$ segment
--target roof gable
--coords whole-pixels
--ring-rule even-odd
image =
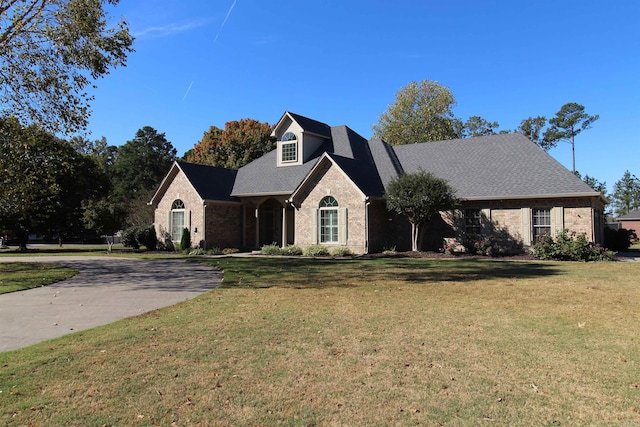
[[[274,127],[271,137],[278,137],[280,130],[283,126],[288,127],[290,124],[289,120],[298,124],[303,131],[303,132],[313,134],[325,138],[331,138],[331,133],[330,126],[324,123],[287,111],[283,115]]]
[[[230,195],[237,172],[237,170],[191,163],[180,161],[175,161],[170,170],[161,183],[149,204],[156,205],[164,195],[178,173],[182,172],[200,198],[204,201],[238,201]]]
[[[323,169],[325,165],[330,164],[340,170],[343,175],[364,197],[369,196],[372,190],[382,191],[381,183],[376,179],[375,168],[369,167],[362,167],[363,163],[356,160],[329,154],[325,152],[315,164],[296,189],[291,194],[290,200],[295,204],[296,198],[309,185],[316,185],[314,178],[316,174],[320,173]]]

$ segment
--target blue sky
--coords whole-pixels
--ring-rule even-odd
[[[227,121],[249,118],[274,124],[287,110],[333,125],[347,125],[368,139],[374,123],[393,101],[398,90],[410,82],[430,79],[449,87],[457,99],[455,114],[463,119],[476,115],[501,123],[501,129],[515,129],[528,116],[546,115],[550,119],[567,101],[585,105],[587,114],[600,114],[600,120],[576,138],[576,168],[607,183],[609,191],[627,169],[640,176],[640,139],[638,130],[640,110],[640,2],[628,0],[609,2],[586,0],[575,1],[455,0],[450,1],[370,0],[280,1],[244,0],[123,0],[110,13],[113,18],[125,17],[136,40],[126,68],[117,69],[98,82],[89,129],[95,139],[105,136],[110,144],[120,145],[133,138],[137,130],[148,125],[164,133],[181,155],[195,144],[212,124],[222,128]],[[571,145],[563,143],[548,152],[566,167],[571,169]]]

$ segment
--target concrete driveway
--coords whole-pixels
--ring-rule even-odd
[[[79,269],[79,273],[72,278],[49,286],[0,295],[0,352],[19,348],[67,334],[101,325],[170,305],[192,298],[216,287],[222,279],[222,273],[212,268],[196,263],[188,263],[182,260],[149,260],[103,257],[57,257],[0,257],[0,262],[53,262]]]

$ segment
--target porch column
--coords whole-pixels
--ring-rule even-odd
[[[256,225],[255,234],[255,247],[258,248],[259,248],[259,231],[260,227],[259,214],[259,207],[256,207],[255,212]]]
[[[288,246],[287,245],[287,232],[286,203],[283,207],[282,212],[282,247]]]
[[[246,206],[243,202],[242,209],[242,236],[241,241],[243,249],[244,248],[246,248]]]

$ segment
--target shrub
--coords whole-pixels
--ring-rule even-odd
[[[122,232],[121,241],[124,247],[131,247],[136,250],[139,249],[139,245],[138,241],[136,237],[136,227],[129,227]]]
[[[546,260],[577,261],[596,261],[613,260],[614,253],[599,246],[594,245],[588,241],[585,234],[576,235],[575,231],[569,234],[568,230],[563,230],[554,239],[550,236],[545,237],[538,242],[534,244],[532,255],[536,258]]]
[[[169,233],[165,232],[163,235],[164,243],[164,250],[171,252],[175,252],[175,246]]]
[[[623,228],[616,230],[612,229],[608,227],[605,227],[604,240],[604,246],[610,250],[617,251],[625,251],[630,247],[632,238],[635,233],[631,230],[628,230]]]
[[[261,249],[261,254],[266,255],[282,255],[282,250],[275,242],[269,245],[263,245]]]
[[[239,251],[239,249],[235,248],[224,248],[222,251],[222,252],[224,255],[228,255],[232,254],[240,252]]]
[[[338,246],[330,248],[329,252],[331,256],[342,257],[350,256],[353,254],[352,253],[348,247],[344,246]]]
[[[147,250],[151,251],[156,250],[158,243],[157,235],[155,228],[153,224],[146,226],[141,226],[136,228],[136,239],[140,245],[145,246]]]
[[[214,247],[209,249],[205,252],[209,255],[221,255],[223,252],[220,248]]]
[[[191,237],[189,229],[185,227],[183,230],[180,243],[180,250],[183,250],[181,251],[187,250],[191,248]]]
[[[388,256],[393,256],[397,255],[396,247],[394,246],[390,248],[385,248],[382,253],[383,255]]]
[[[282,255],[291,256],[299,256],[303,254],[303,252],[302,248],[296,245],[289,245],[281,249]]]
[[[317,245],[312,245],[305,247],[303,251],[303,255],[312,257],[315,256],[326,256],[330,255],[328,250],[325,246],[316,244]]]
[[[200,248],[195,248],[189,251],[189,255],[192,256],[205,255],[206,251],[204,249]]]

